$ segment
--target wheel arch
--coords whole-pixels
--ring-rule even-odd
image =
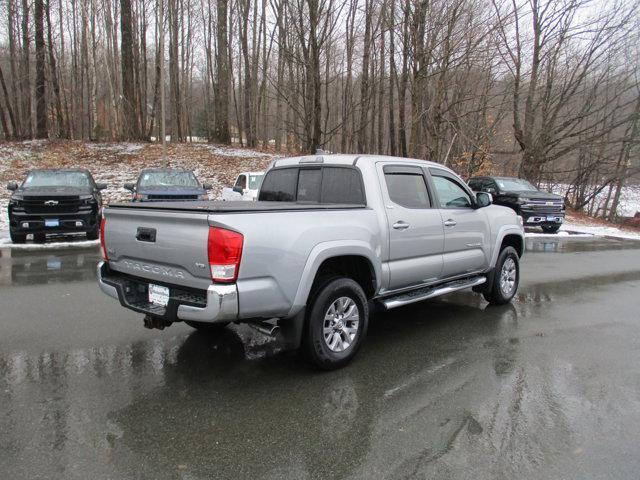
[[[306,306],[308,298],[317,279],[327,274],[333,273],[353,279],[360,284],[368,298],[372,298],[380,288],[382,275],[379,259],[365,242],[347,242],[337,241],[323,243],[316,245],[307,259],[289,317],[296,315]]]
[[[511,226],[507,225],[502,227],[499,231],[496,239],[491,261],[490,266],[495,267],[499,255],[503,248],[507,246],[512,246],[516,251],[520,259],[525,251],[525,241],[522,229],[518,226]]]

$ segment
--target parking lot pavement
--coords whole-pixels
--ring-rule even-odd
[[[522,264],[522,285],[514,304],[491,308],[476,294],[462,293],[376,316],[367,340],[353,363],[343,370],[327,373],[314,372],[275,342],[244,326],[231,326],[219,337],[206,336],[179,324],[160,332],[145,330],[140,317],[99,292],[93,276],[98,249],[51,251],[0,250],[0,471],[6,479],[37,478],[474,478],[638,478],[640,431],[640,254],[640,242],[561,238],[527,239],[528,252]]]

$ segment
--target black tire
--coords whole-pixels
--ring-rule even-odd
[[[203,332],[208,333],[213,333],[218,332],[224,329],[231,322],[210,323],[206,322],[190,321],[185,320],[184,323],[191,327]]]
[[[40,234],[34,234],[33,239],[34,243],[39,243],[41,244],[46,242],[46,234],[42,233],[38,233]]]
[[[99,223],[94,229],[87,232],[86,233],[87,240],[97,240],[99,237],[100,230]]]
[[[26,234],[17,233],[10,230],[10,238],[13,244],[24,244],[26,241]]]
[[[302,350],[307,359],[320,369],[329,370],[340,368],[349,363],[356,354],[366,336],[369,319],[369,310],[366,296],[360,285],[352,279],[346,278],[329,279],[313,290],[309,300],[302,341]],[[339,352],[331,348],[328,342],[335,343],[329,339],[325,340],[324,331],[326,314],[334,304],[344,298],[350,300],[350,305],[340,313],[336,324],[331,326],[336,332],[331,339],[336,339],[335,334],[339,337],[334,348],[345,348]],[[346,339],[345,335],[349,324],[353,329],[354,321],[352,316],[342,317],[345,312],[357,313],[358,319],[357,329],[353,338]],[[357,307],[357,312],[354,312],[352,306]],[[343,343],[337,345],[338,341]],[[348,345],[343,347],[349,341]]]
[[[516,293],[519,285],[519,258],[517,252],[513,247],[507,246],[501,251],[496,263],[495,269],[490,290],[483,293],[485,300],[494,305],[502,305],[510,302]],[[515,269],[515,279],[508,292],[504,291],[501,285],[501,281],[503,273],[503,267],[509,260],[513,260]]]
[[[542,229],[544,233],[553,234],[557,233],[559,231],[560,227],[561,226],[543,226]]]

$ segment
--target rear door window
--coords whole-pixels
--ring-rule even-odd
[[[412,209],[417,209],[430,208],[431,204],[425,179],[421,168],[417,167],[403,167],[385,167],[384,170],[385,179],[390,200],[395,203],[401,206]]]

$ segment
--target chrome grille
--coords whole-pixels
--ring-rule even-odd
[[[532,200],[522,205],[522,209],[528,211],[550,213],[558,213],[562,212],[564,205],[563,201]]]

